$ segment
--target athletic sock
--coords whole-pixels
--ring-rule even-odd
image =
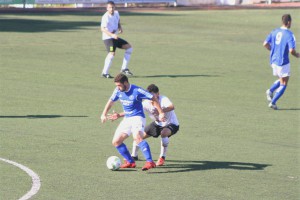
[[[272,93],[277,89],[279,88],[280,84],[280,80],[279,79],[275,81],[270,88],[270,92]]]
[[[276,104],[276,103],[278,100],[284,93],[286,89],[286,85],[280,85],[280,86],[277,90],[272,100],[272,104]]]
[[[150,162],[154,160],[152,160],[151,150],[150,152],[150,147],[147,142],[147,141],[144,140],[138,144],[138,146],[141,150],[146,160],[146,161]]]
[[[121,71],[122,70],[124,70],[128,68],[128,64],[130,60],[131,55],[133,48],[132,47],[128,49],[127,48],[124,54],[123,62],[122,67]]]
[[[106,57],[103,70],[102,73],[103,74],[108,74],[109,69],[112,63],[114,56],[113,54],[109,53],[108,54]]]
[[[132,151],[131,156],[133,157],[137,157],[138,155],[138,151],[139,147],[137,145],[135,141],[133,141]]]
[[[169,142],[169,138],[167,137],[163,138],[161,138],[161,150],[160,157],[164,157],[165,159],[167,151]]]
[[[131,156],[125,144],[123,142],[122,144],[116,147],[118,151],[126,160],[127,161],[131,163],[134,163],[135,162]]]

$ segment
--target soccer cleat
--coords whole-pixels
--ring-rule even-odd
[[[156,166],[163,166],[165,161],[165,157],[160,157],[156,163]]]
[[[138,156],[132,156],[132,158],[136,161],[138,161]]]
[[[278,108],[276,104],[272,104],[272,103],[273,102],[269,103],[268,107],[273,109],[275,110],[279,109]]]
[[[271,92],[270,92],[269,88],[266,92],[267,98],[268,101],[271,102],[273,97],[273,93]]]
[[[130,69],[125,69],[121,71],[123,74],[131,76],[134,75],[128,70]]]
[[[107,78],[115,78],[109,74],[102,74],[102,77]]]
[[[153,161],[149,162],[147,161],[145,165],[143,166],[142,170],[144,171],[148,170],[152,168],[155,168],[156,166],[156,165]]]
[[[135,168],[136,167],[136,163],[135,162],[131,163],[125,160],[124,163],[119,167],[122,168]]]

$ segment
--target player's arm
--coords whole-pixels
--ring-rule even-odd
[[[163,112],[167,113],[165,112],[171,112],[169,111],[175,110],[175,108],[173,104],[170,104],[168,107],[164,108],[163,107]]]
[[[153,104],[155,108],[156,108],[159,114],[159,119],[160,121],[164,121],[166,120],[165,118],[165,114],[162,108],[161,107],[159,102],[157,98],[153,96],[151,100],[153,101]]]
[[[115,34],[111,32],[110,33],[106,27],[101,27],[101,31],[105,33],[115,39],[119,39],[118,38],[117,34]]]
[[[108,114],[108,119],[112,121],[118,120],[117,119],[125,116],[125,113],[124,112],[118,113],[114,111],[113,112],[112,114]]]
[[[298,52],[297,53],[295,49],[291,49],[289,50],[291,54],[291,55],[296,56],[294,57],[299,58],[300,56],[300,54]]]
[[[263,45],[266,49],[270,51],[271,49],[271,48],[270,44],[266,41],[264,41]]]
[[[120,21],[118,23],[118,27],[119,33],[123,33],[123,31]]]
[[[113,105],[114,103],[110,98],[107,103],[108,104],[106,104],[101,116],[101,122],[104,123],[106,122],[108,118],[107,115],[108,112]]]

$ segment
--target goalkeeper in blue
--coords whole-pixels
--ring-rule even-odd
[[[115,120],[123,116],[123,119],[115,132],[112,142],[113,146],[115,146],[119,153],[124,157],[125,161],[121,166],[121,168],[135,168],[136,166],[135,161],[132,157],[124,142],[132,133],[134,140],[142,151],[144,156],[146,160],[146,163],[142,169],[143,171],[151,169],[156,167],[156,165],[152,158],[150,147],[146,140],[144,140],[142,136],[144,132],[144,129],[146,121],[142,103],[144,99],[152,100],[159,114],[159,121],[165,121],[165,114],[160,106],[158,101],[155,96],[140,87],[129,83],[127,76],[121,73],[114,78],[114,82],[116,87],[106,104],[101,116],[101,122],[103,123],[109,120]],[[117,113],[113,111],[112,115],[108,113],[111,108],[118,99],[121,103],[123,108],[123,113]]]
[[[271,85],[271,87],[266,91],[267,99],[270,102],[268,106],[276,111],[278,108],[276,103],[279,99],[284,93],[287,87],[288,82],[290,75],[290,68],[289,53],[299,59],[300,55],[296,51],[296,40],[294,34],[290,30],[292,22],[291,14],[286,14],[282,16],[282,26],[274,30],[268,35],[263,44],[266,49],[270,51],[270,63],[273,70],[273,75],[279,78]]]

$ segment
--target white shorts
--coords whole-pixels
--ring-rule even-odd
[[[278,66],[274,64],[271,65],[271,66],[273,70],[273,75],[279,77],[279,78],[288,77],[290,76],[290,64],[287,64],[282,66]]]
[[[146,121],[146,119],[140,116],[136,116],[132,117],[124,118],[120,123],[115,133],[115,136],[120,134],[125,133],[129,136],[132,134],[130,133],[144,132],[145,125]]]

